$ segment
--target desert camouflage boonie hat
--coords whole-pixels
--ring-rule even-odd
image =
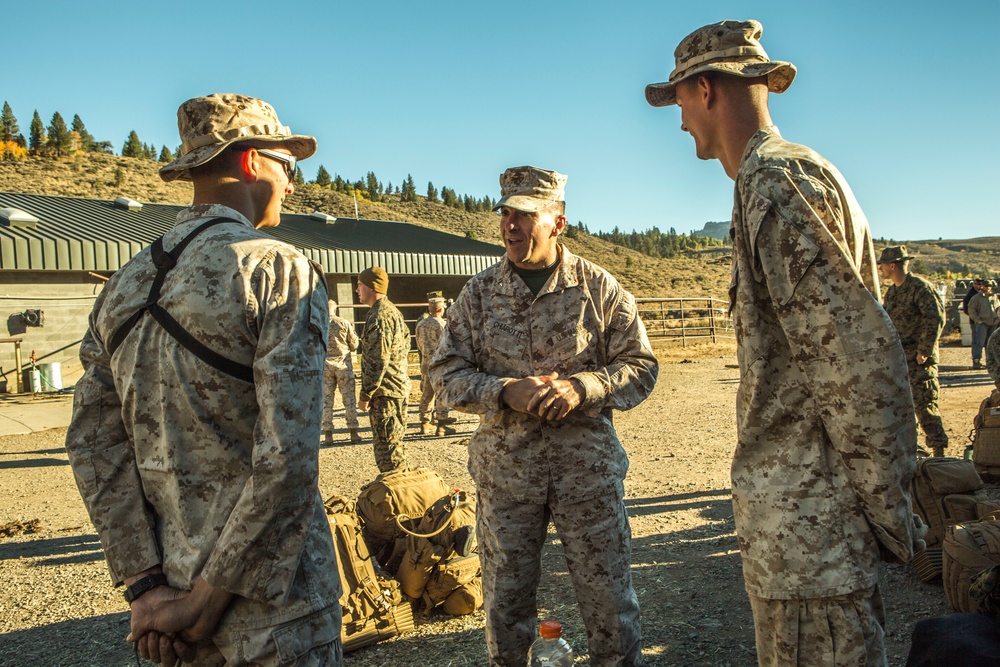
[[[676,104],[675,86],[678,82],[694,75],[708,71],[715,71],[743,77],[767,76],[768,88],[771,92],[782,93],[790,86],[796,74],[796,68],[789,62],[771,61],[759,41],[763,30],[761,23],[755,20],[736,21],[731,20],[705,26],[695,31],[683,39],[675,50],[675,68],[670,74],[667,82],[649,84],[645,90],[646,100],[653,106],[659,107]]]
[[[565,187],[568,177],[560,173],[531,166],[508,168],[500,177],[501,198],[493,208],[494,212],[504,207],[530,213],[543,210],[555,202],[565,202]]]
[[[191,180],[189,169],[205,164],[235,142],[252,140],[286,148],[299,160],[303,160],[315,154],[317,143],[313,136],[292,134],[290,128],[281,124],[273,107],[262,100],[248,96],[226,93],[218,93],[191,99],[183,103],[178,110],[178,127],[182,144],[177,159],[161,168],[158,173],[164,181]]]
[[[900,262],[912,259],[915,257],[908,255],[904,244],[899,246],[890,246],[883,249],[877,261],[877,264]]]

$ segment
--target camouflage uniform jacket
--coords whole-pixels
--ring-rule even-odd
[[[437,316],[429,316],[417,323],[415,330],[416,345],[421,355],[421,364],[422,368],[426,368],[429,364],[437,348],[439,340],[443,332],[446,325],[446,321],[443,317]]]
[[[408,353],[410,346],[409,331],[402,315],[396,306],[387,298],[381,298],[373,305],[368,313],[361,337],[361,381],[360,400],[369,401],[374,395],[400,399],[409,397],[411,383],[408,374]]]
[[[326,356],[326,364],[338,370],[352,369],[351,353],[357,349],[359,344],[359,338],[352,323],[331,313],[328,332],[328,344]]]
[[[939,359],[938,341],[945,322],[945,314],[944,307],[936,290],[927,280],[912,274],[908,274],[901,286],[890,285],[884,298],[884,306],[896,329],[901,341],[908,365],[916,365],[915,357],[919,353],[930,358],[924,366],[935,366]]]
[[[1000,300],[996,294],[987,295],[981,292],[974,295],[969,303],[968,312],[971,322],[979,324],[985,324],[989,326],[994,326],[1000,323],[1000,316],[997,315],[1000,310]]]
[[[448,323],[430,369],[437,397],[445,404],[465,412],[480,414],[481,423],[469,441],[469,470],[481,492],[498,492],[519,502],[544,504],[551,487],[560,502],[576,502],[596,497],[621,484],[629,464],[614,428],[611,409],[628,410],[643,401],[653,389],[659,368],[633,298],[608,272],[560,247],[561,262],[549,282],[535,297],[505,259],[469,280],[449,312]],[[549,422],[502,406],[500,393],[506,383],[529,376],[548,375],[555,371],[563,378],[577,377],[586,391],[583,403],[560,422]]]
[[[866,218],[840,173],[811,149],[784,141],[773,126],[756,132],[745,149],[736,181],[733,217],[733,280],[731,291],[741,379],[737,395],[738,442],[732,466],[734,513],[747,592],[761,598],[788,599],[836,596],[870,587],[876,583],[880,545],[904,561],[911,556],[914,536],[908,487],[913,473],[916,435],[908,376],[899,338],[880,302],[874,251]]]
[[[206,219],[225,216],[238,222],[212,227],[193,239],[166,278],[159,303],[193,336],[222,356],[253,368],[254,384],[231,377],[200,361],[146,314],[110,358],[105,345],[121,323],[145,303],[155,271],[148,246],[110,279],[97,299],[80,350],[85,373],[76,386],[73,415],[66,443],[75,478],[103,546],[113,583],[160,563],[172,587],[190,589],[198,577],[237,596],[219,628],[259,627],[297,618],[336,603],[341,593],[332,538],[318,486],[318,450],[328,309],[322,273],[295,249],[254,228],[242,214],[220,205],[201,205],[180,212],[177,225],[165,235],[164,246],[168,251]]]

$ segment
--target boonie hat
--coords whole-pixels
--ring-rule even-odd
[[[659,107],[677,104],[675,87],[678,82],[697,74],[710,70],[743,77],[767,76],[769,92],[782,93],[787,89],[796,75],[796,67],[788,62],[770,60],[759,41],[763,31],[762,24],[756,20],[740,21],[727,20],[700,28],[683,39],[675,50],[675,68],[670,74],[667,82],[649,84],[645,90],[646,99],[652,106]]]
[[[501,198],[493,208],[494,212],[505,206],[517,210],[530,213],[543,210],[555,202],[565,202],[565,187],[568,177],[560,173],[531,166],[508,168],[500,177]]]
[[[317,143],[313,136],[292,134],[290,128],[281,124],[273,107],[260,99],[232,93],[218,93],[191,99],[183,103],[178,110],[178,130],[182,142],[177,159],[160,168],[159,173],[163,181],[191,180],[189,169],[205,164],[235,142],[250,140],[269,143],[286,148],[299,160],[304,160],[316,153]]]
[[[904,244],[899,246],[890,246],[883,249],[876,264],[893,263],[913,259],[914,257],[908,255]]]

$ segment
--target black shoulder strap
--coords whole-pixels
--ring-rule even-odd
[[[108,354],[113,355],[141,318],[147,312],[179,343],[202,361],[220,371],[238,379],[253,383],[253,371],[252,367],[237,363],[213,351],[196,339],[185,329],[158,303],[162,286],[169,271],[174,268],[181,253],[193,239],[208,228],[223,223],[236,221],[225,218],[215,218],[201,224],[182,240],[170,252],[163,250],[163,236],[156,239],[151,246],[152,261],[157,268],[157,273],[154,278],[145,304],[128,318],[115,332],[108,345]]]

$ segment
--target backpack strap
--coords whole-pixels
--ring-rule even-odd
[[[164,251],[162,236],[156,239],[151,246],[152,260],[157,269],[145,304],[135,312],[115,331],[108,344],[109,355],[113,355],[146,312],[150,314],[168,334],[186,349],[207,364],[220,371],[237,379],[250,383],[254,381],[252,367],[233,361],[215,352],[200,342],[167,312],[159,303],[161,289],[167,275],[176,265],[180,255],[190,242],[202,232],[213,226],[224,223],[237,221],[225,218],[215,218],[201,224],[183,239],[170,251]]]

